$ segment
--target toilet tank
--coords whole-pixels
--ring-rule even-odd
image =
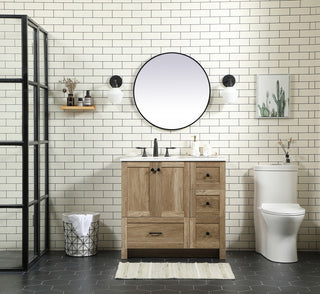
[[[255,207],[260,207],[262,203],[297,203],[297,175],[298,167],[295,165],[259,165],[255,167]]]

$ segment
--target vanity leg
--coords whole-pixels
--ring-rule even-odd
[[[220,248],[219,251],[219,259],[221,259],[225,260],[226,258],[226,250],[223,248],[224,249]]]
[[[122,248],[121,253],[121,259],[127,259],[128,255],[127,253],[127,249],[126,248]]]
[[[128,255],[127,250],[127,218],[123,218],[122,221],[122,237],[121,244],[122,242],[121,251],[121,259],[127,259]]]

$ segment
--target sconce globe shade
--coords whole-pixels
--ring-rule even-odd
[[[237,91],[234,87],[226,87],[222,92],[222,96],[224,99],[226,103],[234,103],[236,100],[238,96]]]
[[[120,88],[112,88],[108,93],[108,97],[110,100],[110,102],[115,103],[121,103],[123,95],[123,94]]]

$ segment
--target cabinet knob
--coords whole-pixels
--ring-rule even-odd
[[[206,205],[209,206],[210,204],[210,202],[206,202]]]
[[[156,172],[154,168],[151,168],[151,172]]]
[[[210,177],[210,174],[208,173],[207,172],[206,177]]]
[[[209,236],[210,234],[210,232],[206,232],[206,235]]]
[[[157,168],[157,171],[160,172],[160,168]]]

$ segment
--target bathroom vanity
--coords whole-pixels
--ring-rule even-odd
[[[122,244],[121,259],[127,259],[131,251],[145,253],[152,250],[155,256],[161,252],[179,252],[179,256],[189,256],[193,252],[211,254],[215,250],[219,250],[219,259],[225,259],[225,160],[217,158],[187,157],[156,157],[148,158],[134,157],[122,158]]]

